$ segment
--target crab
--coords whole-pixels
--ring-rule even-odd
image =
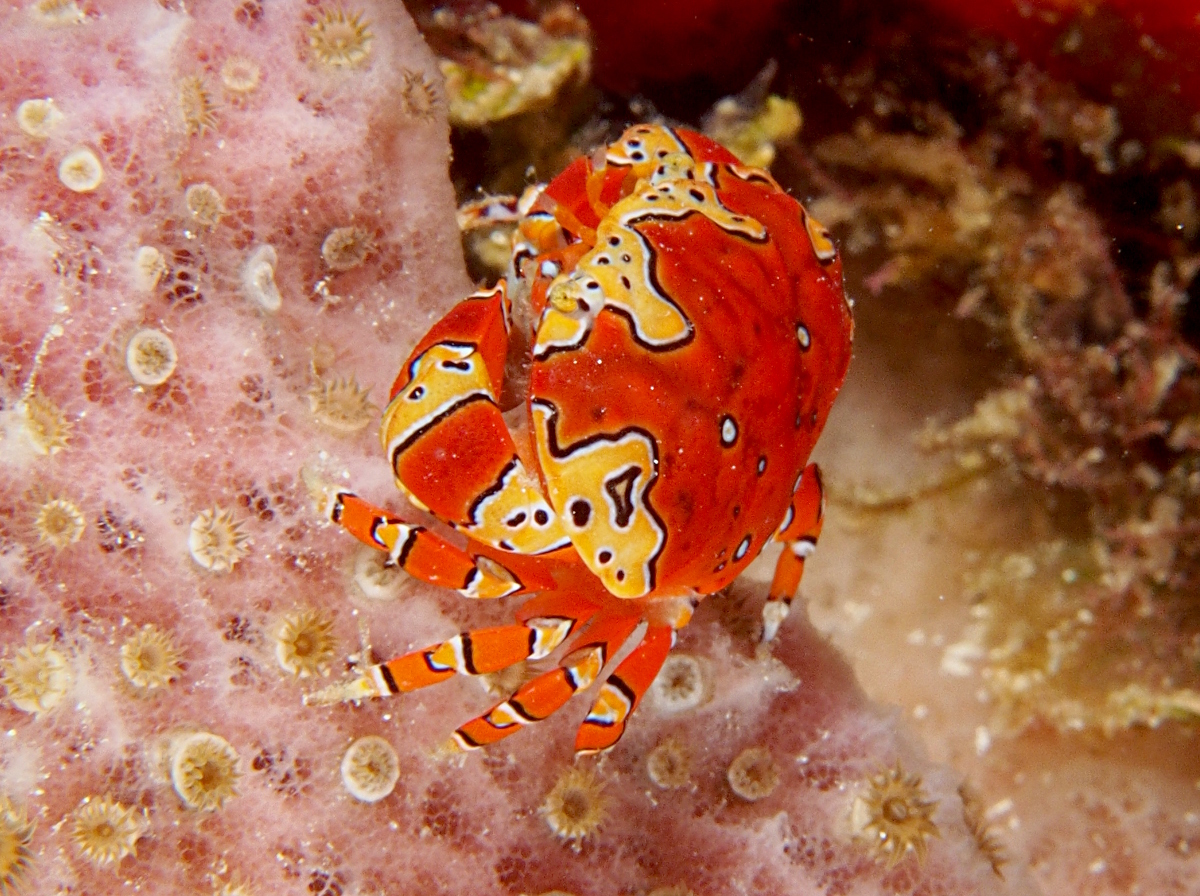
[[[560,710],[575,693],[601,682],[574,741],[577,754],[612,749],[700,600],[725,588],[773,539],[784,543],[763,613],[763,640],[772,640],[783,622],[822,527],[823,501],[820,471],[807,461],[844,378],[851,356],[853,320],[842,286],[841,261],[827,231],[765,171],[744,166],[719,144],[688,130],[642,124],[513,202],[479,205],[479,216],[510,213],[515,224],[509,276],[456,304],[417,344],[395,380],[380,437],[400,489],[413,504],[448,525],[459,538],[403,520],[345,490],[326,494],[329,517],[416,578],[478,600],[524,596],[513,624],[471,631],[378,664],[362,666],[354,679],[313,696],[320,703],[391,695],[432,685],[458,674],[481,675],[563,651],[557,664],[452,734],[461,750],[485,747]],[[527,351],[528,383],[522,404],[506,415],[499,406],[509,354]],[[535,324],[527,335],[514,329],[513,300],[528,306]]]

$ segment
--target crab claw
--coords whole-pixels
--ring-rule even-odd
[[[363,700],[387,695],[387,691],[381,690],[372,676],[364,674],[356,678],[330,685],[315,692],[303,696],[303,704],[309,706],[324,706],[347,702],[358,702]]]

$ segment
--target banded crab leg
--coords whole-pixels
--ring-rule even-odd
[[[786,618],[803,575],[806,560],[814,552],[823,525],[824,511],[824,495],[819,466],[810,463],[802,473],[794,491],[791,504],[774,539],[785,543],[785,548],[777,563],[767,602],[763,609],[763,624],[762,642],[768,642],[775,637],[781,624]]]
[[[439,683],[457,674],[481,675],[502,670],[523,661],[546,658],[597,611],[596,604],[570,594],[548,594],[532,598],[522,608],[516,624],[464,632],[447,640],[362,669],[356,679],[333,685],[304,698],[308,705],[322,705],[387,696],[415,690]]]
[[[509,698],[482,715],[458,728],[452,736],[459,749],[470,750],[490,745],[529,725],[545,719],[561,708],[576,693],[590,686],[600,674],[608,660],[627,640],[642,621],[640,614],[602,615],[572,645],[558,667],[543,674],[524,684]]]
[[[553,579],[531,581],[527,571],[524,579],[491,557],[471,553],[423,527],[405,522],[390,515],[386,511],[363,500],[351,492],[337,491],[330,496],[327,511],[329,518],[365,544],[387,553],[389,562],[424,582],[454,589],[465,597],[487,599],[540,590],[553,584]]]
[[[590,754],[611,749],[623,735],[627,721],[658,674],[675,640],[675,629],[665,625],[650,625],[640,644],[622,661],[601,686],[597,699],[578,730],[575,743],[575,753]]]

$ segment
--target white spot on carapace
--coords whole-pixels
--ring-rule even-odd
[[[797,324],[796,331],[797,336],[801,349],[807,351],[811,345],[811,334],[807,327],[803,324]]]
[[[736,442],[738,434],[738,428],[736,423],[732,417],[726,415],[721,418],[721,442],[723,446],[730,447]]]
[[[560,272],[560,266],[555,262],[547,260],[542,262],[540,266],[539,272],[541,276],[549,278],[557,277]]]
[[[752,541],[752,535],[746,535],[737,547],[732,558],[736,561],[739,561],[745,557]]]

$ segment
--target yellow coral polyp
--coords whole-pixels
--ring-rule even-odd
[[[771,753],[767,748],[757,746],[745,749],[736,757],[727,769],[727,780],[734,793],[742,799],[751,802],[763,799],[771,795],[780,784],[780,771]]]
[[[361,430],[374,420],[379,410],[369,399],[369,388],[363,389],[357,382],[355,377],[349,379],[339,378],[318,381],[309,391],[310,410],[315,420],[324,427],[340,435],[351,435]]]
[[[203,135],[208,131],[216,128],[217,120],[217,106],[203,79],[198,76],[188,76],[179,81],[178,103],[188,135]]]
[[[691,757],[686,748],[677,739],[669,738],[654,748],[647,757],[646,764],[647,774],[655,785],[663,789],[673,789],[685,786],[690,781],[691,767]]]
[[[365,21],[361,13],[350,13],[339,7],[321,10],[316,21],[309,30],[309,44],[316,57],[322,64],[332,67],[352,67],[361,63],[368,57],[373,36],[370,30],[370,23]]]
[[[35,827],[29,822],[24,811],[18,810],[6,796],[0,795],[0,896],[17,893],[23,889],[34,860],[33,852],[30,847]]]
[[[23,419],[24,429],[37,452],[44,455],[52,455],[67,447],[73,426],[62,411],[48,398],[42,393],[35,391],[21,401],[18,409]]]
[[[211,185],[205,182],[191,184],[185,191],[185,203],[190,214],[195,221],[206,228],[212,228],[219,224],[225,213],[224,200],[218,191]]]
[[[52,133],[64,116],[58,109],[51,98],[39,98],[22,101],[17,109],[17,122],[20,129],[27,135],[36,139],[45,139]]]
[[[39,644],[31,642],[25,646],[16,649],[11,656],[0,662],[0,681],[4,686],[8,702],[19,710],[39,716],[52,710],[62,703],[73,682],[73,676],[65,655],[48,642]]]
[[[71,151],[60,161],[58,172],[61,183],[73,192],[80,193],[92,192],[100,186],[104,178],[104,169],[96,153],[86,147],[80,147]]]
[[[180,651],[169,636],[155,625],[146,625],[122,644],[120,651],[120,667],[123,675],[133,686],[148,691],[164,687],[182,675]]]
[[[684,712],[698,707],[708,699],[710,693],[709,676],[706,662],[702,658],[682,653],[673,653],[668,656],[650,688],[649,695],[653,705],[658,711],[670,714]]]
[[[35,19],[47,25],[57,26],[78,24],[83,22],[85,18],[83,11],[78,4],[77,0],[36,0],[30,7]]]
[[[187,807],[203,811],[212,811],[222,808],[227,801],[237,795],[237,780],[240,775],[237,766],[239,756],[228,741],[211,732],[198,732],[184,736],[175,743],[171,751],[170,777],[174,789]]]
[[[62,498],[54,498],[46,501],[39,507],[33,523],[39,542],[60,550],[78,542],[82,537],[86,529],[86,521],[79,507],[69,500]]]
[[[133,380],[140,385],[155,386],[166,382],[175,370],[178,358],[174,342],[165,334],[158,330],[148,328],[137,331],[130,339],[126,351],[126,367]]]
[[[290,674],[303,678],[317,675],[325,671],[335,656],[336,642],[333,633],[333,619],[319,610],[305,608],[294,611],[286,615],[279,626],[276,636],[276,654],[279,665]]]
[[[261,67],[255,60],[242,56],[231,56],[223,64],[220,71],[222,82],[226,89],[235,94],[246,95],[255,91],[259,86],[261,79]]]
[[[424,121],[433,119],[442,103],[434,82],[424,73],[405,70],[401,77],[400,97],[403,110],[410,117]]]
[[[84,799],[73,814],[72,839],[81,854],[92,863],[102,867],[116,863],[127,856],[136,854],[136,844],[143,834],[147,826],[147,819],[134,809],[114,800],[110,796],[98,797],[92,796]]]
[[[378,736],[370,735],[355,740],[345,752],[340,768],[343,784],[349,793],[359,801],[371,803],[380,801],[392,793],[399,778],[399,760],[395,751],[387,740]]]
[[[334,271],[346,271],[360,266],[375,250],[373,235],[363,227],[350,225],[333,229],[328,233],[321,246],[321,255],[327,266]]]
[[[249,553],[249,536],[242,531],[243,522],[235,519],[230,511],[218,507],[214,507],[199,514],[191,524],[188,542],[189,554],[198,565],[214,572],[228,572]]]
[[[591,770],[572,767],[561,776],[546,797],[539,811],[554,834],[577,847],[580,841],[596,832],[607,816],[607,801],[604,785]]]
[[[898,764],[871,778],[866,793],[855,799],[851,814],[851,825],[855,832],[868,842],[878,857],[886,860],[889,867],[893,867],[911,851],[917,856],[918,862],[923,863],[927,854],[927,839],[940,834],[931,817],[938,803],[927,799],[919,775],[907,773]]]

